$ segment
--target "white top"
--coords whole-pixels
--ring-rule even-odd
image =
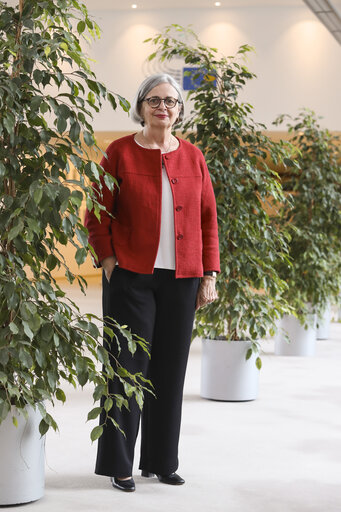
[[[161,210],[161,219],[160,238],[158,250],[154,268],[160,268],[164,269],[175,270],[175,239],[174,216],[174,205],[171,187],[164,163],[162,161],[162,187]],[[142,147],[145,147],[140,144],[135,140],[136,143]]]
[[[162,162],[162,190],[161,213],[161,217],[160,240],[156,260],[153,268],[159,268],[175,270],[175,239],[174,216],[174,205],[171,187],[164,164]]]

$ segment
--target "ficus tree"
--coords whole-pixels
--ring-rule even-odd
[[[274,123],[278,126],[285,125],[290,135],[290,139],[297,151],[296,160],[299,167],[291,171],[283,182],[284,190],[292,195],[292,206],[289,210],[284,202],[280,212],[280,221],[290,232],[289,252],[292,263],[290,266],[279,264],[278,271],[288,285],[285,291],[286,298],[291,303],[303,324],[307,315],[312,309],[318,312],[323,311],[329,301],[337,300],[340,293],[341,279],[341,165],[340,138],[321,126],[318,117],[311,109],[302,109],[295,117],[280,115]]]
[[[89,412],[88,419],[97,418],[103,408],[108,412],[113,406],[128,407],[128,397],[134,396],[141,407],[146,382],[140,374],[132,375],[117,363],[114,371],[109,361],[110,355],[102,346],[98,323],[102,321],[91,314],[81,314],[76,304],[69,300],[52,275],[54,269],[62,267],[70,284],[76,279],[84,292],[86,281],[71,271],[63,255],[63,248],[68,244],[74,245],[76,262],[81,265],[89,252],[87,232],[80,217],[80,207],[83,202],[99,216],[101,207],[90,186],[90,181],[99,184],[104,169],[89,157],[89,150],[98,150],[92,125],[93,116],[106,101],[115,109],[119,103],[124,110],[129,110],[129,103],[97,80],[82,49],[81,40],[90,40],[99,36],[99,27],[89,16],[85,5],[75,0],[20,0],[19,5],[11,7],[1,0],[0,10],[0,280],[0,423],[11,412],[15,425],[17,411],[25,413],[26,404],[38,407],[42,415],[40,431],[43,435],[50,427],[57,428],[56,422],[46,408],[46,403],[65,400],[62,382],[83,386],[87,383],[93,384],[93,400],[100,403]],[[123,333],[132,353],[139,347],[147,351],[146,343],[130,333],[126,326],[120,327],[113,319],[104,326],[105,335],[115,338],[118,331]],[[126,394],[111,396],[108,390],[108,379],[121,379]],[[111,175],[104,175],[104,181],[111,190],[116,184]],[[91,439],[101,436],[103,424],[92,429]]]
[[[292,165],[290,145],[283,142],[276,143],[263,133],[265,126],[253,121],[251,104],[240,102],[239,94],[249,80],[256,76],[248,70],[244,62],[245,58],[253,49],[247,45],[241,46],[236,55],[229,57],[219,54],[217,49],[206,46],[198,38],[191,28],[184,28],[178,25],[171,25],[148,41],[155,46],[150,59],[170,60],[175,57],[184,59],[184,64],[192,68],[191,75],[193,86],[188,95],[192,102],[192,110],[183,127],[183,132],[188,139],[203,151],[213,183],[217,205],[221,263],[221,271],[217,280],[218,300],[197,312],[194,334],[204,338],[236,340],[252,340],[252,348],[247,357],[259,349],[259,340],[275,328],[276,321],[288,307],[282,295],[287,285],[277,272],[276,265],[279,260],[289,265],[286,233],[278,229],[274,214],[279,204],[286,201],[278,175],[273,169],[277,164]],[[259,357],[256,364],[261,365]]]

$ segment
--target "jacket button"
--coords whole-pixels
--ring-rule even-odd
[[[179,240],[183,239],[183,235],[181,234],[180,233],[177,237],[177,240]]]
[[[177,206],[176,209],[177,213],[178,212],[182,210],[182,206]]]
[[[174,184],[175,184],[179,181],[175,178],[173,178],[172,180],[171,178],[171,183]]]

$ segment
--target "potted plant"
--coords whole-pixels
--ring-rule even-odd
[[[0,1],[0,227],[1,231],[0,254],[0,505],[16,504],[38,499],[43,493],[43,471],[42,438],[50,427],[58,428],[48,405],[66,399],[62,386],[63,381],[81,387],[88,383],[94,387],[93,396],[96,406],[89,412],[88,419],[97,418],[103,409],[107,412],[113,407],[128,407],[127,397],[134,396],[141,406],[146,382],[141,375],[132,375],[118,365],[114,372],[109,361],[109,354],[102,346],[98,324],[101,320],[90,313],[82,315],[75,303],[69,300],[52,275],[53,269],[63,267],[69,283],[77,281],[84,292],[87,282],[70,271],[62,253],[66,244],[73,244],[76,249],[75,258],[80,266],[89,252],[87,234],[79,215],[81,203],[86,198],[87,206],[99,212],[100,207],[89,185],[90,181],[98,183],[104,169],[88,158],[88,150],[97,148],[91,122],[93,113],[98,111],[103,101],[108,100],[115,109],[117,99],[126,111],[129,105],[124,99],[111,93],[96,79],[80,46],[80,38],[87,30],[91,37],[98,33],[98,27],[89,17],[85,6],[75,0],[38,0],[34,2],[21,0],[15,9]],[[147,351],[145,342],[108,318],[104,330],[107,335],[115,338],[118,329],[124,334],[132,354],[140,346]],[[111,396],[108,390],[108,379],[117,378],[124,383],[126,396]],[[101,434],[104,426],[100,425],[91,430],[91,439],[95,441]],[[27,434],[33,432],[34,447],[27,447]],[[108,187],[116,186],[109,176],[103,176]]]
[[[289,210],[284,202],[281,210],[279,222],[290,230],[289,252],[292,263],[290,267],[280,262],[278,269],[281,278],[285,280],[288,286],[284,292],[285,297],[294,309],[297,319],[285,317],[283,322],[289,322],[291,344],[287,343],[282,336],[277,338],[276,353],[284,355],[314,355],[315,349],[314,314],[320,316],[333,299],[337,300],[340,291],[341,271],[341,260],[340,256],[341,244],[341,175],[339,139],[321,126],[315,113],[308,109],[302,109],[294,119],[285,115],[279,116],[275,123],[278,126],[285,122],[291,137],[291,142],[296,148],[297,168],[289,173],[283,182],[284,190],[292,196],[293,207]],[[296,335],[296,327],[299,331]]]
[[[283,295],[286,285],[277,272],[275,265],[278,260],[288,263],[286,236],[276,225],[271,213],[279,202],[285,201],[277,173],[270,168],[270,164],[291,164],[290,151],[284,142],[276,143],[263,134],[264,126],[253,122],[251,115],[253,106],[239,101],[239,94],[245,85],[254,75],[247,69],[242,60],[252,50],[248,45],[241,46],[235,57],[220,56],[216,49],[203,45],[191,29],[185,29],[178,25],[171,25],[151,40],[157,49],[149,58],[171,59],[175,56],[183,58],[186,66],[195,67],[191,77],[196,87],[188,93],[193,102],[193,110],[183,129],[188,138],[203,151],[213,183],[217,205],[221,263],[221,272],[217,279],[218,300],[197,312],[194,335],[203,338],[202,370],[203,369],[201,396],[223,400],[247,400],[256,398],[258,391],[258,370],[262,366],[259,354],[260,340],[275,329],[276,321],[287,308]],[[232,351],[237,357],[232,363]],[[251,372],[250,382],[245,372]]]

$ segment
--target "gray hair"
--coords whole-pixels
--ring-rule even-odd
[[[176,123],[180,123],[184,117],[184,102],[179,84],[175,81],[173,77],[165,73],[160,74],[155,74],[148,77],[142,82],[133,101],[130,113],[132,120],[144,126],[144,121],[141,116],[141,112],[142,102],[150,91],[151,90],[158,85],[162,83],[168,83],[174,87],[177,92],[178,96],[179,108],[180,106],[179,114]]]

